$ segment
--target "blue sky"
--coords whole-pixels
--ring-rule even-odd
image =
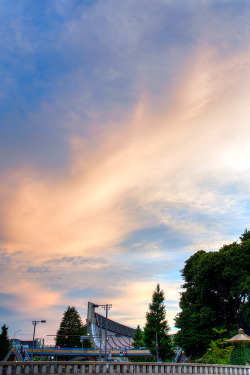
[[[37,336],[51,342],[50,335],[56,333],[63,313],[69,305],[75,306],[85,321],[88,301],[113,304],[109,317],[130,326],[144,325],[146,311],[157,282],[165,291],[168,322],[174,332],[174,318],[179,310],[179,295],[182,283],[180,272],[189,256],[201,249],[208,251],[217,250],[224,244],[235,241],[249,224],[250,149],[249,145],[250,57],[249,1],[211,0],[138,0],[74,1],[58,0],[32,1],[1,1],[0,8],[0,239],[0,274],[1,294],[0,323],[9,325],[9,335],[22,328],[21,338],[32,338],[32,320],[46,319],[48,324],[39,326]]]

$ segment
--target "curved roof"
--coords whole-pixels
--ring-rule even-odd
[[[250,341],[250,336],[249,336],[245,334],[243,329],[239,329],[239,334],[238,334],[232,338],[226,341],[230,342],[245,341]]]
[[[133,348],[132,344],[134,335],[136,330],[114,321],[103,316],[95,312],[95,308],[99,306],[89,301],[88,306],[87,328],[87,332],[90,336],[92,344],[97,348],[103,347],[104,349],[105,343],[106,327],[107,329],[107,346],[108,350],[115,349],[128,349]]]
[[[109,319],[107,321],[107,330],[112,332],[116,334],[128,337],[133,338],[134,335],[136,330],[132,328],[126,326],[116,322]],[[99,328],[106,329],[106,319],[105,317],[101,315],[96,313],[96,324],[98,327]]]

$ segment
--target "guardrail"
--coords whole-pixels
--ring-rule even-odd
[[[157,363],[127,362],[123,363],[109,362],[77,362],[55,361],[53,362],[0,362],[0,375],[63,375],[78,374],[82,375],[89,374],[137,374],[141,375],[150,374],[177,374],[214,375],[250,375],[250,366],[211,365],[205,364],[195,364],[189,363],[185,364],[179,363]]]

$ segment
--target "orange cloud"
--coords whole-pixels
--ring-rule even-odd
[[[196,56],[193,62],[189,62],[186,72],[173,88],[172,105],[169,109],[166,97],[153,107],[148,94],[142,92],[142,98],[130,116],[118,124],[105,124],[98,133],[96,127],[86,140],[78,136],[71,137],[71,158],[68,168],[53,175],[30,166],[9,171],[2,177],[0,186],[1,208],[1,247],[14,254],[18,250],[22,251],[13,279],[6,288],[6,293],[20,295],[23,301],[22,311],[50,308],[56,305],[67,305],[69,301],[82,304],[80,296],[70,296],[70,290],[81,290],[82,285],[89,290],[105,285],[106,291],[111,290],[114,319],[131,325],[144,324],[146,310],[157,281],[136,280],[128,277],[129,261],[122,273],[119,261],[123,262],[122,257],[115,263],[116,255],[127,250],[119,245],[135,231],[162,224],[182,234],[194,232],[198,234],[190,245],[190,252],[203,248],[219,248],[224,242],[223,233],[208,241],[207,234],[210,225],[216,225],[217,216],[236,215],[237,197],[224,193],[224,186],[237,184],[244,197],[248,189],[250,179],[248,168],[250,157],[248,142],[249,95],[247,88],[250,81],[250,72],[247,68],[248,53],[238,59],[225,62],[217,58],[213,51],[208,51],[207,55]],[[162,250],[157,243],[150,243],[147,253],[141,237],[138,241],[138,247],[143,252],[131,259],[140,265],[142,257],[152,262],[157,259],[169,260],[171,248]],[[171,326],[178,310],[179,284],[164,278],[161,287],[166,291],[166,301],[173,301],[166,314]],[[50,259],[54,261],[44,279],[38,282],[35,271],[29,275],[19,272],[25,262],[39,268],[37,274],[42,276],[43,268]],[[208,218],[209,222],[197,219],[196,214]],[[123,279],[113,285],[121,272]],[[68,257],[76,257],[73,264],[68,261]],[[103,295],[103,303],[108,301],[100,291],[99,296]],[[161,278],[154,269],[155,278]],[[65,256],[65,262],[58,263]],[[245,86],[241,84],[244,76]],[[21,281],[17,283],[17,275]]]
[[[173,204],[185,202],[185,205],[212,210],[217,204],[219,198],[210,192],[202,192],[202,200],[196,196],[201,193],[201,183],[208,175],[220,181],[220,171],[230,167],[220,146],[224,136],[221,132],[222,112],[226,111],[227,103],[222,102],[226,87],[231,87],[231,95],[227,94],[227,101],[232,101],[237,95],[239,88],[238,80],[229,80],[228,76],[240,60],[223,63],[215,59],[214,51],[202,52],[194,60],[193,66],[176,86],[173,92],[176,98],[175,112],[171,107],[163,111],[162,104],[153,112],[147,101],[147,95],[142,95],[143,100],[135,107],[134,114],[128,122],[124,120],[118,128],[109,123],[98,135],[95,130],[88,140],[76,136],[71,138],[72,152],[71,167],[62,175],[45,175],[31,168],[22,168],[5,176],[1,187],[3,224],[3,235],[2,246],[14,250],[19,249],[38,254],[42,258],[52,254],[98,254],[104,251],[109,251],[130,232],[152,224],[153,219],[173,226],[171,215],[163,217],[153,204],[160,201]],[[229,113],[224,116],[228,133],[233,134],[234,125],[229,117],[236,118],[238,107],[236,101],[236,106],[229,109]],[[240,150],[236,148],[233,154],[238,156],[238,162],[249,157],[248,149]],[[249,125],[239,116],[243,139]],[[247,56],[243,56],[243,61],[247,61]],[[246,63],[242,62],[243,71]],[[241,103],[248,103],[246,99]],[[245,106],[246,112],[250,110]]]

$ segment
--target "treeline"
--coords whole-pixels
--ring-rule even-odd
[[[190,257],[185,263],[185,267],[181,272],[184,282],[180,300],[181,312],[175,317],[175,325],[179,330],[174,336],[173,341],[169,340],[165,348],[163,343],[168,332],[169,328],[164,315],[163,324],[155,324],[154,319],[160,316],[160,308],[163,308],[164,296],[158,284],[152,298],[152,302],[149,306],[149,311],[146,315],[146,324],[143,331],[138,325],[135,336],[133,347],[138,348],[144,346],[149,348],[155,359],[169,360],[174,353],[170,350],[170,345],[180,347],[192,361],[199,359],[208,363],[229,363],[233,346],[228,344],[226,337],[230,338],[238,333],[240,328],[250,335],[250,232],[246,229],[240,238],[240,243],[235,242],[229,245],[225,245],[218,251],[207,252],[200,250]],[[160,346],[164,354],[156,352]],[[156,304],[161,298],[161,304]]]
[[[176,344],[183,348],[188,356],[196,357],[201,357],[205,352],[211,341],[216,339],[216,331],[227,329],[227,335],[231,337],[236,334],[239,328],[243,328],[246,333],[250,333],[250,236],[250,232],[246,229],[240,238],[240,243],[235,242],[229,245],[225,245],[218,251],[211,252],[199,251],[193,255],[186,261],[184,269],[182,271],[182,275],[185,282],[182,287],[184,290],[181,295],[180,304],[181,311],[176,318],[176,327],[180,329],[175,336],[175,340]]]

